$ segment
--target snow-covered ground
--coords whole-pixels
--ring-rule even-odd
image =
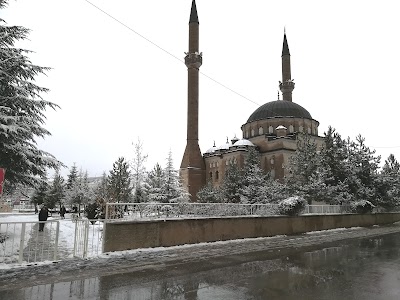
[[[0,268],[10,268],[4,263],[17,262],[19,256],[21,241],[23,241],[23,249],[27,249],[32,240],[39,241],[39,245],[43,243],[41,234],[47,235],[51,243],[55,240],[57,222],[51,222],[46,224],[44,233],[38,233],[38,214],[0,214],[0,235],[2,238],[0,245]],[[76,223],[73,223],[68,213],[66,219],[62,219],[57,215],[53,214],[53,216],[48,218],[48,221],[59,221],[58,252],[58,257],[61,259],[72,258],[74,251],[74,243],[76,228]],[[97,256],[101,250],[101,239],[102,223],[96,222],[95,226],[89,226],[89,233],[88,256]],[[77,236],[83,241],[82,231],[79,231]],[[25,223],[25,231],[22,237],[22,223]],[[35,262],[40,260],[31,258],[30,262]],[[79,229],[85,224],[79,224]]]

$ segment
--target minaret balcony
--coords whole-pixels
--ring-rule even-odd
[[[202,64],[202,53],[195,52],[193,53],[184,53],[186,54],[185,58],[185,62],[186,66],[190,69],[191,68],[199,69]]]

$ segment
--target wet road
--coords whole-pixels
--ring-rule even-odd
[[[82,274],[73,280],[64,281],[67,276],[36,285],[29,280],[25,282],[31,287],[17,288],[16,286],[0,290],[0,299],[24,300],[39,299],[65,299],[69,300],[82,299],[228,299],[361,299],[387,300],[400,299],[400,233],[399,226],[378,228],[360,229],[276,238],[240,243],[209,245],[177,250],[167,250],[161,253],[154,253],[149,264],[137,258],[135,272],[129,272],[127,268],[111,273],[112,266],[105,264],[94,277],[92,272],[85,273],[89,277],[83,278]],[[125,259],[126,265],[131,264]]]

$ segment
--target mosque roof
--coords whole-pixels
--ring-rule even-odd
[[[254,111],[246,122],[249,123],[257,120],[261,120],[271,118],[288,117],[301,118],[312,119],[311,115],[306,109],[299,105],[291,101],[283,100],[279,100],[275,101],[269,102],[261,106]]]
[[[246,139],[241,139],[239,140],[232,145],[234,146],[255,146],[252,142]]]

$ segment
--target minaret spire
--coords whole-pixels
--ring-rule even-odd
[[[292,93],[295,85],[292,78],[291,79],[291,74],[290,53],[286,35],[286,29],[284,29],[284,35],[282,51],[282,81],[279,86],[282,93],[282,99],[288,101],[292,101]]]
[[[187,142],[180,168],[180,176],[183,182],[190,195],[191,201],[196,201],[196,196],[201,187],[205,185],[205,165],[198,142],[198,125],[199,103],[199,69],[202,64],[202,55],[199,51],[199,24],[195,0],[193,0],[192,3],[189,25],[189,50],[186,54],[185,61],[188,71],[188,99],[187,122]]]
[[[192,0],[191,12],[190,17],[189,23],[195,23],[199,24],[199,22],[197,12],[196,4],[195,0]]]

